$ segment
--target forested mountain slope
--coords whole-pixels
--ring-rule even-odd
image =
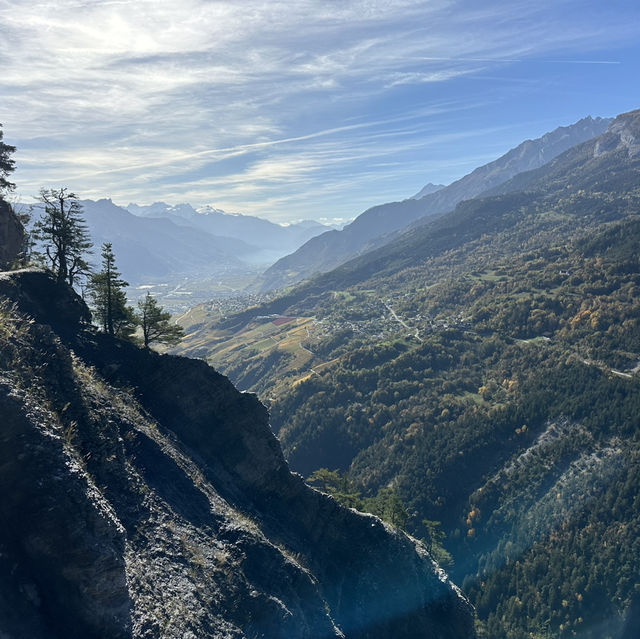
[[[454,562],[452,571],[478,608],[480,634],[496,639],[527,639],[531,637],[634,638],[640,600],[640,421],[640,111],[619,116],[602,136],[567,151],[545,167],[516,177],[493,196],[461,203],[452,213],[411,231],[393,243],[315,279],[268,304],[228,316],[214,325],[195,327],[186,344],[198,336],[201,355],[207,353],[205,332],[218,331],[208,350],[214,363],[229,336],[241,337],[248,327],[267,327],[274,315],[308,322],[308,334],[301,344],[309,353],[305,361],[263,344],[226,354],[224,369],[268,400],[273,423],[292,468],[308,475],[322,467],[340,470],[344,481],[342,492],[367,498],[389,489],[407,504],[407,529],[428,539],[439,521]],[[242,361],[259,374],[248,376]]]
[[[292,254],[285,257],[269,268],[259,280],[259,289],[266,290],[281,288],[308,278],[317,273],[329,271],[350,259],[376,247],[384,245],[392,239],[392,234],[423,218],[430,218],[450,211],[461,201],[472,198],[503,183],[519,173],[540,167],[567,149],[604,132],[611,120],[587,117],[568,127],[560,127],[535,140],[527,140],[498,159],[476,169],[469,174],[447,186],[418,199],[412,199],[380,205],[367,210],[340,231],[330,231],[311,239]]]

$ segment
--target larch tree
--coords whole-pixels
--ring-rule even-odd
[[[93,274],[90,278],[88,288],[90,297],[93,303],[94,315],[103,331],[111,335],[127,339],[131,338],[137,325],[137,319],[133,310],[127,303],[126,294],[124,290],[129,284],[121,278],[121,274],[117,269],[115,263],[115,256],[111,243],[103,243],[101,252],[102,264],[101,271]]]
[[[138,322],[142,330],[144,346],[148,348],[151,343],[156,342],[171,345],[175,345],[181,340],[184,335],[184,329],[179,325],[171,323],[171,316],[169,312],[165,312],[154,297],[148,292],[144,299],[138,301]]]
[[[76,195],[65,188],[59,189],[40,189],[40,201],[44,206],[42,215],[34,224],[33,237],[44,245],[45,259],[48,263],[58,282],[66,282],[72,287],[79,277],[87,276],[90,270],[86,257],[92,246],[90,236],[82,214],[82,207]]]

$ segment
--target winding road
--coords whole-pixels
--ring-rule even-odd
[[[394,319],[410,332],[415,330],[415,334],[414,332],[413,335],[418,341],[423,342],[423,340],[419,334],[419,329],[414,329],[406,324],[396,313],[393,309],[387,302],[383,302],[384,306],[388,309]]]

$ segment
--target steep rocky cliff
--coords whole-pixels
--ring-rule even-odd
[[[58,286],[46,273],[26,270],[0,274],[0,634],[1,638],[148,638],[279,637],[420,638],[464,639],[474,637],[471,607],[418,543],[375,518],[346,509],[329,497],[307,487],[299,477],[290,473],[269,426],[266,410],[253,395],[239,393],[230,382],[203,362],[153,353],[97,333],[89,326],[86,306],[69,288]]]

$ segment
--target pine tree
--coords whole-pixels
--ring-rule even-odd
[[[170,323],[171,315],[160,307],[156,299],[148,292],[144,299],[138,301],[138,322],[142,329],[144,345],[146,348],[153,342],[168,344],[172,345],[177,344],[184,335],[184,330],[180,325]]]
[[[108,334],[127,339],[133,335],[137,322],[133,309],[128,305],[124,289],[129,285],[121,276],[115,265],[115,256],[113,252],[111,243],[105,243],[102,247],[102,270],[92,275],[89,282],[89,294],[93,302],[94,312],[102,329]]]
[[[53,189],[40,191],[40,200],[44,205],[44,211],[40,219],[34,223],[34,238],[44,243],[45,257],[58,282],[67,282],[72,287],[79,277],[88,275],[90,268],[85,258],[86,253],[90,251],[92,244],[87,227],[82,216],[82,207],[74,193],[70,193],[65,187],[58,190]]]
[[[11,191],[15,188],[15,184],[8,181],[7,177],[15,168],[15,161],[10,156],[16,151],[16,147],[3,142],[3,135],[2,126],[0,123],[0,195],[7,191]]]

